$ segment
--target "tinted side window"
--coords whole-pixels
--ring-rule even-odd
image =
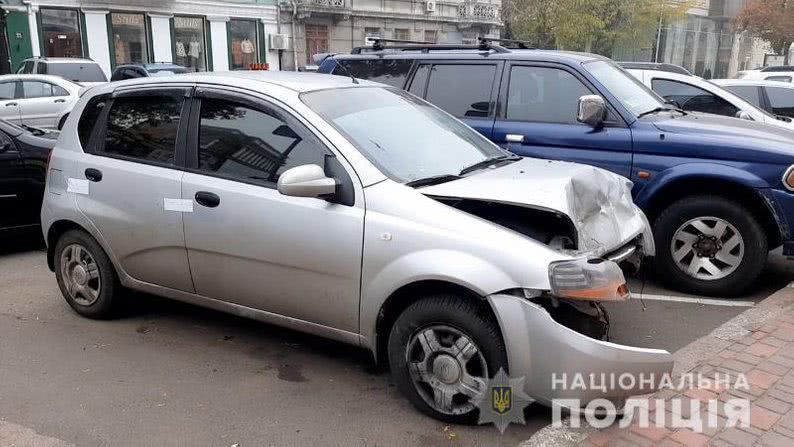
[[[766,87],[766,91],[773,114],[794,117],[794,89],[779,87]]]
[[[101,112],[105,106],[108,96],[106,95],[99,95],[89,100],[89,101],[85,107],[78,123],[78,134],[81,145],[85,150],[88,147],[89,139]]]
[[[727,101],[715,95],[700,88],[680,82],[661,79],[654,79],[652,82],[652,89],[665,99],[669,101],[673,101],[679,106],[685,110],[709,113],[735,117],[738,109]]]
[[[21,73],[29,74],[33,72],[34,62],[34,61],[29,60],[24,63]]]
[[[182,92],[161,92],[157,93],[144,96],[133,96],[114,98],[107,119],[107,130],[104,147],[100,152],[154,162],[169,164],[175,163],[175,146],[184,96]]]
[[[39,74],[46,74],[47,72],[47,67],[45,63],[39,62],[36,67],[36,72]]]
[[[760,107],[760,94],[759,87],[753,86],[726,86],[725,89],[749,102],[755,106]]]
[[[0,83],[0,100],[4,100],[13,99],[15,96],[15,89],[16,83],[13,81],[7,82]]]
[[[317,164],[323,168],[327,151],[313,136],[289,123],[274,112],[268,112],[230,101],[220,99],[202,98],[201,105],[198,155],[199,153],[199,169],[233,178],[264,183],[270,186],[275,183],[282,172],[293,167],[308,164]]]
[[[413,94],[419,97],[424,97],[428,77],[430,70],[430,65],[426,64],[418,66],[410,85],[408,91]]]
[[[483,118],[488,117],[491,106],[491,92],[496,69],[496,65],[434,65],[431,70],[426,99],[456,117],[473,118]]]
[[[511,69],[507,98],[506,119],[535,122],[547,122],[569,124],[577,124],[577,115],[578,101],[581,96],[591,94],[591,91],[574,76],[567,71],[553,68],[516,66]]]
[[[337,62],[343,67],[335,67],[333,74],[344,76],[350,76],[350,73],[355,77],[385,84],[400,88],[402,88],[412,65],[412,61],[408,60],[393,60],[377,59],[375,60],[341,60]]]

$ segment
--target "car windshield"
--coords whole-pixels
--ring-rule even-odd
[[[381,87],[363,87],[321,90],[302,94],[301,98],[303,102],[351,140],[363,154],[385,174],[396,181],[407,183],[422,179],[460,175],[462,170],[492,158],[505,157],[511,155],[492,143],[480,134],[444,112],[413,96],[400,90]]]
[[[636,116],[649,112],[661,107],[668,107],[660,97],[629,73],[610,62],[601,60],[585,63],[585,68],[613,95],[627,108]]]
[[[47,74],[56,75],[75,82],[106,82],[107,80],[101,68],[96,63],[78,63],[74,62],[60,63],[55,63],[51,62],[47,64]]]

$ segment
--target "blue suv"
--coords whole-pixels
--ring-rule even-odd
[[[609,59],[589,54],[527,49],[510,49],[487,40],[478,45],[407,45],[385,46],[379,41],[372,47],[354,49],[352,54],[327,56],[320,65],[319,72],[372,80],[405,89],[454,115],[502,147],[522,156],[573,161],[598,166],[625,176],[634,182],[633,197],[652,222],[656,245],[655,268],[659,277],[671,287],[693,293],[720,296],[736,295],[747,289],[763,270],[770,250],[782,245],[785,256],[794,256],[794,132],[735,118],[685,112],[670,105]]]

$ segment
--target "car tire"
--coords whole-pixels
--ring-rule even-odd
[[[669,287],[696,294],[714,296],[736,296],[748,289],[755,281],[765,266],[768,255],[768,241],[760,224],[749,210],[735,202],[719,196],[700,195],[685,198],[674,202],[661,213],[654,223],[654,235],[656,246],[655,264],[657,275]]]
[[[398,388],[422,413],[447,423],[464,424],[476,424],[480,412],[475,404],[480,393],[485,391],[485,381],[494,376],[501,367],[507,372],[508,365],[505,346],[498,326],[486,308],[487,304],[453,294],[436,294],[417,301],[402,312],[393,325],[388,342],[388,356],[392,374]],[[435,404],[436,392],[446,397],[441,405]],[[453,393],[455,389],[477,389],[477,392]],[[464,349],[455,349],[458,342]],[[474,387],[460,388],[473,383]],[[417,379],[422,375],[427,382]],[[467,338],[470,343],[466,343],[461,337]]]
[[[57,128],[59,131],[62,130],[62,129],[69,114],[66,114],[59,120]]]
[[[54,252],[54,264],[57,282],[60,289],[68,304],[80,315],[92,319],[108,319],[114,316],[119,304],[122,289],[115,270],[106,253],[94,238],[83,230],[72,230],[63,234],[57,241]]]

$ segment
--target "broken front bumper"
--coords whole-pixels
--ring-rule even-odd
[[[497,294],[487,297],[500,324],[508,355],[509,375],[514,378],[524,377],[525,391],[531,398],[550,406],[554,399],[578,399],[582,407],[594,399],[605,398],[621,406],[627,397],[654,391],[662,377],[672,371],[673,361],[671,354],[663,350],[638,348],[597,340],[578,333],[554,321],[544,308],[525,299],[510,295]]]

